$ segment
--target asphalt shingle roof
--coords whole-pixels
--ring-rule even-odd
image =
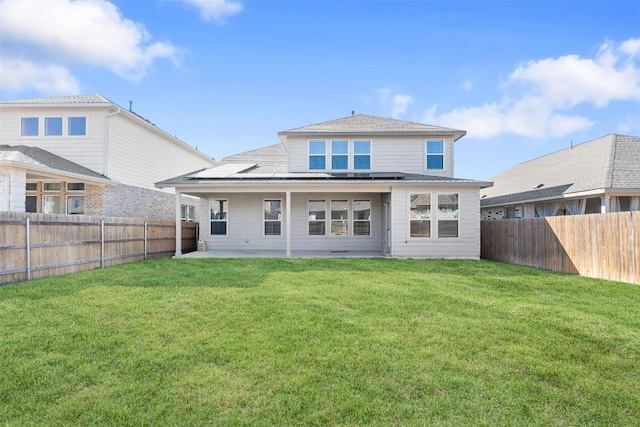
[[[0,101],[0,104],[62,104],[77,103],[81,104],[102,103],[112,103],[111,101],[99,94],[92,94],[88,95],[81,95],[63,96],[53,97],[35,98],[15,100],[6,100]]]
[[[594,190],[620,188],[640,189],[640,137],[611,134],[566,149],[524,162],[489,179],[494,185],[481,191],[482,206],[499,205]]]
[[[434,134],[438,133],[451,134],[455,134],[458,138],[465,135],[465,131],[444,127],[420,123],[361,114],[354,115],[279,132],[279,135],[332,134],[368,134],[401,133],[424,134]]]
[[[257,173],[283,173],[287,172],[287,152],[282,144],[278,143],[273,145],[241,153],[223,158],[220,162],[220,165],[229,164],[238,164],[255,163],[256,167],[251,171]]]
[[[109,178],[99,173],[49,152],[40,148],[21,145],[17,146],[0,145],[0,160],[18,161],[27,165],[31,163],[42,165],[61,172],[71,173],[79,175],[84,175],[88,177],[99,178],[105,180],[109,180]]]

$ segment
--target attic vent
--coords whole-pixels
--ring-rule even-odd
[[[485,195],[482,196],[483,199],[487,197],[486,193]]]
[[[538,184],[535,188],[536,189],[538,189],[544,186],[544,184],[540,183],[542,184]]]

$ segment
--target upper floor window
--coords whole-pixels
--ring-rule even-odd
[[[86,135],[86,117],[68,117],[68,135],[73,136],[82,136]]]
[[[444,140],[427,140],[426,145],[426,168],[429,170],[440,170],[444,169]]]
[[[45,136],[62,136],[62,117],[45,117],[44,121],[45,127]]]
[[[348,140],[331,140],[331,168],[335,170],[344,170],[348,169],[348,161],[349,155],[348,146]]]
[[[354,140],[354,169],[362,169],[366,170],[371,168],[371,140]]]
[[[282,204],[281,200],[264,200],[264,233],[266,236],[273,235],[281,235],[281,210]]]
[[[228,207],[227,200],[223,199],[216,199],[211,201],[210,215],[211,223],[211,235],[227,235]]]
[[[309,170],[324,170],[326,167],[326,140],[310,140],[309,143]]]
[[[21,136],[38,136],[39,132],[39,118],[35,117],[26,117],[21,119]]]

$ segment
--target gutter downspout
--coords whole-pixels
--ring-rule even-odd
[[[115,110],[105,116],[104,121],[104,158],[103,173],[105,176],[109,176],[109,147],[110,143],[109,134],[109,119],[114,116],[120,114],[121,110],[119,106],[115,106]]]

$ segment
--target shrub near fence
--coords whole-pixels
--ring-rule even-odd
[[[640,284],[640,211],[600,214],[516,219],[492,221],[481,221],[481,258],[544,269],[559,272],[578,274],[585,276]]]
[[[150,220],[127,218],[109,218],[88,216],[49,215],[43,214],[0,212],[0,284],[47,277],[165,256],[172,256],[175,252],[175,221],[167,220]],[[186,253],[196,249],[197,239],[197,223],[182,222],[182,251]]]

